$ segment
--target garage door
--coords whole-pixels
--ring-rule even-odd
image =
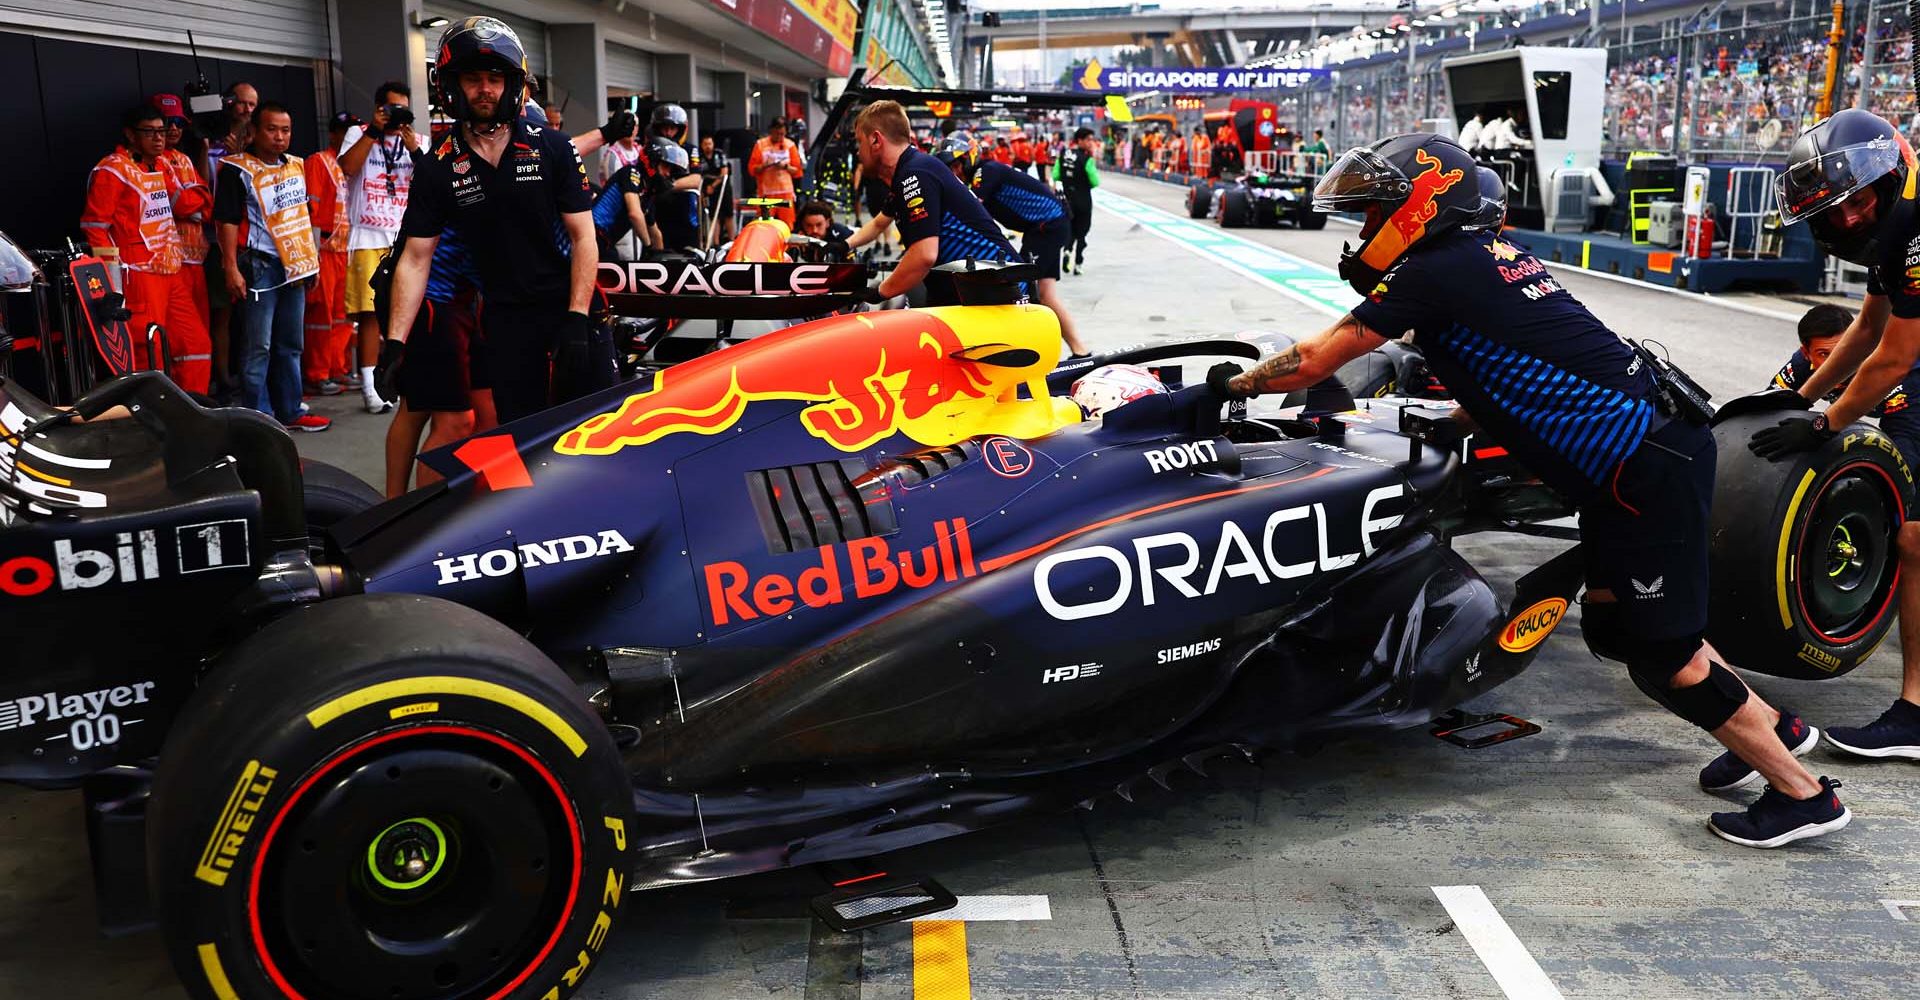
[[[619,95],[650,94],[654,87],[653,55],[640,49],[608,41],[605,46],[606,54],[606,77],[609,88]]]
[[[519,38],[527,53],[529,68],[535,75],[544,77],[547,70],[547,43],[544,23],[476,4],[459,2],[459,0],[427,0],[421,5],[424,17],[447,17],[451,22],[474,16],[493,17],[507,24]],[[436,35],[427,42],[430,50],[437,39]]]
[[[719,97],[719,90],[716,72],[708,70],[697,70],[695,78],[695,90],[694,99],[698,101],[717,101]]]
[[[0,0],[0,23],[78,35],[110,44],[136,45],[155,41],[185,47],[189,30],[203,55],[245,53],[257,59],[262,56],[305,60],[330,58],[331,34],[326,0],[247,0],[243,3],[210,3],[197,0]]]

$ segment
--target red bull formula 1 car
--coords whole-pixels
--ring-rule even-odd
[[[1304,398],[1306,412],[1232,408],[1182,379],[1181,358],[1255,357],[1274,344],[1225,341],[1147,348],[1104,359],[1154,364],[1175,388],[1086,421],[1066,398],[1057,322],[1045,308],[1015,304],[840,315],[768,334],[427,455],[446,480],[385,503],[341,472],[298,460],[285,433],[252,411],[202,409],[154,373],[117,379],[61,412],[0,380],[0,625],[10,657],[0,672],[0,779],[84,790],[103,919],[126,928],[157,917],[180,977],[198,998],[567,997],[595,970],[622,903],[648,887],[854,859],[1132,790],[1210,758],[1423,724],[1522,671],[1566,615],[1579,587],[1578,557],[1562,555],[1520,579],[1509,603],[1448,544],[1458,531],[1529,525],[1565,513],[1526,479],[1442,435],[1445,414],[1399,403]],[[1869,601],[1785,662],[1841,673],[1887,629],[1885,548],[1840,559],[1828,536],[1846,524],[1860,550],[1885,544],[1905,493],[1825,497],[1892,465],[1867,433],[1793,475],[1782,602],[1834,567]],[[768,264],[749,272],[690,262],[612,295],[617,305],[684,314],[811,315],[852,304],[859,265]],[[822,896],[815,912],[847,927],[951,903],[931,881],[875,880]]]

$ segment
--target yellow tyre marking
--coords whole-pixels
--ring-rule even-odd
[[[1793,625],[1788,602],[1787,589],[1790,533],[1799,507],[1816,475],[1815,471],[1810,469],[1804,475],[1794,493],[1780,530],[1777,550],[1776,571],[1776,593],[1777,605],[1783,629],[1791,630]]]
[[[393,708],[389,712],[390,719],[397,719],[407,716],[419,714],[431,714],[439,711],[439,703],[434,701],[425,701]]]
[[[913,950],[914,1000],[969,1000],[971,993],[964,921],[954,920],[913,922]]]
[[[426,676],[395,680],[372,685],[327,702],[306,715],[310,725],[316,730],[354,710],[387,700],[428,695],[460,695],[493,702],[526,715],[550,731],[577,757],[584,756],[588,744],[573,727],[551,710],[528,696],[498,684],[468,678],[445,676]]]
[[[71,487],[72,481],[45,473],[23,463],[16,461],[16,468],[36,478],[53,484]]]
[[[217,1000],[239,1000],[224,970],[215,943],[204,943],[197,946],[197,950],[202,969]]]

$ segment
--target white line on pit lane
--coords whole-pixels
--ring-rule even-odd
[[[1051,921],[1049,897],[1045,895],[977,895],[973,896],[959,896],[957,905],[950,909],[922,916],[910,918],[910,922],[923,921],[960,921],[973,922],[996,921]]]
[[[1561,1000],[1561,994],[1477,885],[1430,887],[1434,893],[1509,1000]]]
[[[1880,902],[1895,920],[1909,923],[1910,919],[1904,911],[1909,907],[1920,909],[1920,900],[1902,900],[1884,899]]]
[[[1252,270],[1233,259],[1180,239],[1175,226],[1145,225],[1149,232],[1185,250],[1327,315],[1338,317],[1347,311],[1331,304],[1300,293]],[[1120,202],[1137,212],[1164,217],[1184,226],[1199,225],[1195,221],[1121,195],[1096,192],[1095,206],[1102,210],[1133,221],[1129,214],[1105,201]],[[1261,251],[1317,274],[1333,276],[1334,272],[1323,266],[1258,242],[1222,230],[1218,235],[1226,239]],[[1335,275],[1329,279],[1339,281]]]

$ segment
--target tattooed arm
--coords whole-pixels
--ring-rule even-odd
[[[1285,392],[1310,386],[1331,375],[1345,363],[1381,346],[1387,339],[1364,325],[1349,313],[1325,331],[1292,345],[1232,379],[1230,385],[1236,395],[1253,395],[1275,392]]]

